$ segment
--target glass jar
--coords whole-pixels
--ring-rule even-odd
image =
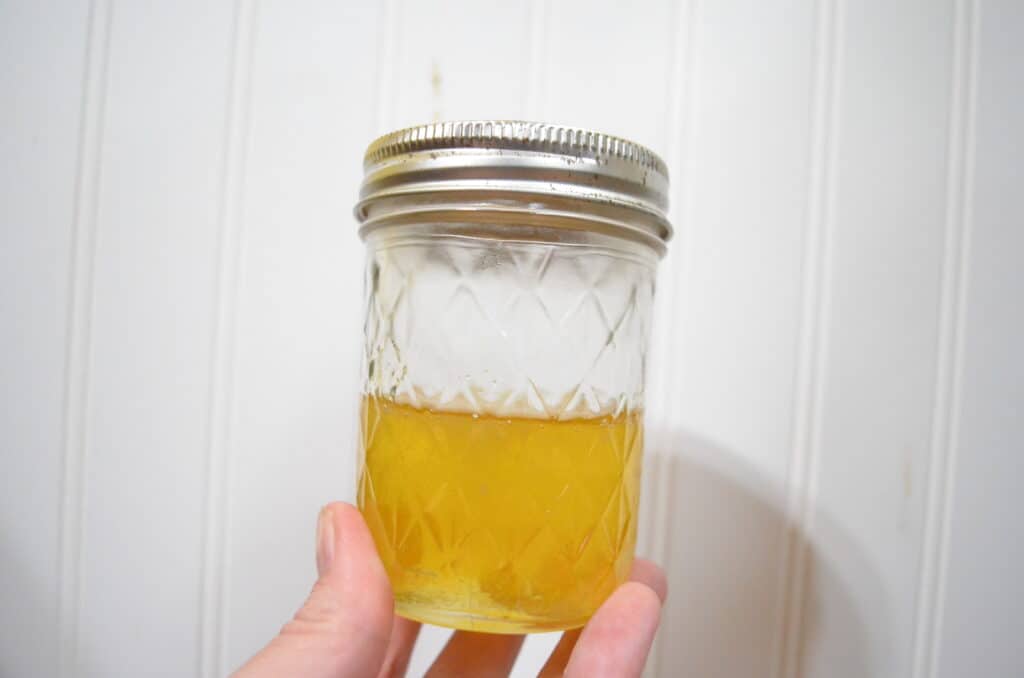
[[[649,150],[625,140],[593,132],[536,123],[497,121],[437,123],[395,132],[373,142],[364,158],[365,176],[356,213],[367,248],[364,363],[358,500],[389,576],[399,615],[434,624],[487,632],[532,632],[580,627],[630,571],[635,544],[643,438],[644,373],[657,263],[672,232],[666,217],[667,173],[663,162]]]

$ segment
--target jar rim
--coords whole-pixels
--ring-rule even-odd
[[[536,220],[565,221],[566,214],[573,214],[581,223],[592,222],[595,228],[617,230],[634,239],[639,235],[662,254],[673,230],[668,218],[668,172],[663,160],[650,149],[622,138],[579,128],[524,121],[440,121],[387,133],[370,144],[364,158],[364,177],[355,211],[362,235],[400,219],[406,222],[418,212],[434,220],[439,212],[462,212],[476,208],[496,209]]]

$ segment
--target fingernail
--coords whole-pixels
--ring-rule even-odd
[[[323,576],[330,568],[334,555],[334,525],[332,512],[329,507],[324,507],[319,514],[317,526],[317,537],[316,558],[317,568],[319,576]]]

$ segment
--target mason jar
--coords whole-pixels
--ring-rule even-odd
[[[644,384],[656,267],[672,231],[666,217],[668,177],[664,162],[650,150],[620,138],[574,128],[516,121],[475,121],[428,124],[387,134],[370,144],[364,159],[365,176],[355,211],[366,246],[365,311],[358,501],[389,577],[398,614],[418,621],[476,631],[517,633],[579,628],[629,573],[635,548],[643,445]]]

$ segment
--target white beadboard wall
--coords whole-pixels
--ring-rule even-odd
[[[671,593],[648,672],[652,676],[810,678],[1024,676],[1017,631],[1024,623],[1024,531],[1019,487],[1024,463],[1024,3],[1008,0],[673,0],[229,1],[1,0],[0,10],[0,439],[0,676],[223,676],[272,636],[305,596],[314,576],[313,527],[319,505],[353,496],[362,252],[350,214],[367,141],[390,128],[441,118],[525,117],[598,128],[636,139],[660,151],[671,165],[676,236],[661,272],[648,410],[649,435],[640,550],[668,567]],[[554,636],[531,638],[515,674],[535,673]],[[422,673],[447,633],[431,628],[413,657],[413,675]]]

